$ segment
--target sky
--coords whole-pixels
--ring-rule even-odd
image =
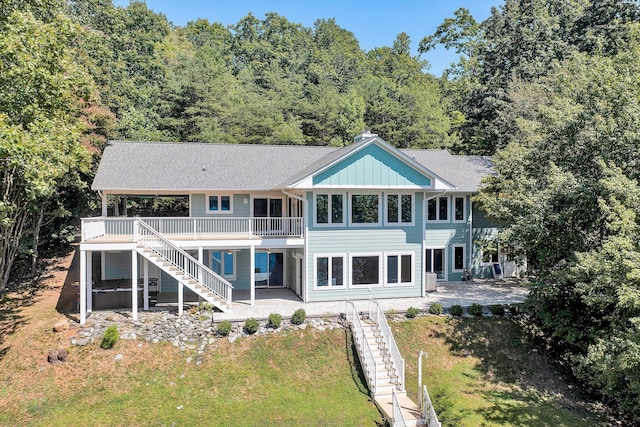
[[[212,22],[218,22],[226,26],[235,24],[250,12],[259,19],[264,19],[266,12],[274,12],[285,17],[288,21],[312,28],[315,20],[334,18],[339,26],[353,33],[358,40],[362,49],[369,50],[376,47],[391,46],[399,33],[405,32],[409,35],[413,54],[418,56],[417,47],[422,38],[433,33],[446,17],[453,17],[454,11],[462,7],[469,9],[476,21],[480,22],[488,17],[492,6],[501,6],[504,0],[146,0],[147,6],[155,12],[164,14],[171,23],[177,26],[182,26],[199,18],[205,18]],[[431,64],[429,71],[438,77],[452,62],[456,62],[458,54],[440,47],[421,56]],[[115,6],[127,6],[130,0],[114,0]]]

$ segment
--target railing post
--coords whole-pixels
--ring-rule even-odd
[[[197,238],[197,220],[195,217],[193,220],[193,239],[196,240]]]
[[[133,236],[134,242],[138,242],[139,240],[139,226],[138,221],[139,220],[135,219],[133,221]]]

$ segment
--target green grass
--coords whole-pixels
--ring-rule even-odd
[[[407,390],[412,398],[417,402],[417,356],[420,350],[427,352],[428,358],[423,361],[423,384],[427,385],[433,403],[443,426],[542,426],[546,425],[563,426],[600,425],[598,419],[586,411],[583,401],[567,392],[566,385],[547,357],[522,337],[522,332],[517,324],[511,320],[478,318],[462,319],[429,316],[409,321],[392,323],[396,340],[401,351],[405,358]]]

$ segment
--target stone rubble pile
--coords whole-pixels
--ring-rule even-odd
[[[72,338],[71,344],[81,346],[100,342],[107,327],[114,324],[118,327],[120,339],[141,340],[153,343],[168,342],[183,351],[189,349],[202,353],[207,345],[211,344],[218,338],[225,338],[232,343],[239,338],[251,336],[243,329],[244,321],[232,322],[232,328],[230,334],[226,337],[220,337],[217,333],[217,323],[221,322],[210,312],[185,313],[180,318],[177,313],[161,311],[138,312],[138,320],[133,320],[128,312],[101,311],[92,313],[84,326],[77,326],[78,330],[77,336]],[[319,331],[330,330],[343,327],[342,321],[335,317],[324,317],[322,318],[307,318],[305,323],[298,325],[294,325],[287,319],[283,319],[281,326],[275,329],[266,326],[267,320],[259,321],[260,327],[254,335],[260,335],[279,332],[286,330],[303,330],[307,328],[313,328]]]

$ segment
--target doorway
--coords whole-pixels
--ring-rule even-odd
[[[254,261],[255,271],[255,288],[280,288],[284,287],[284,252],[256,252]]]
[[[254,229],[265,234],[282,231],[283,201],[281,198],[253,198],[253,214],[255,225]]]
[[[425,254],[425,273],[436,273],[438,280],[445,280],[445,265],[446,267],[445,258],[445,248],[427,248]]]

